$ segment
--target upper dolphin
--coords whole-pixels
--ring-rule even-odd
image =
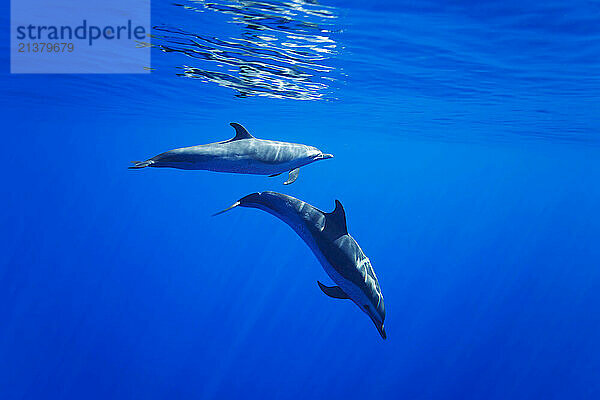
[[[369,260],[353,237],[348,234],[345,213],[341,203],[337,199],[335,208],[331,213],[324,212],[309,204],[290,196],[274,192],[253,193],[242,198],[228,208],[216,214],[220,214],[238,206],[261,209],[277,217],[286,223],[306,242],[322,265],[328,275],[338,286],[328,287],[317,281],[320,288],[327,295],[334,298],[351,300],[370,317],[384,340],[387,336],[384,327],[385,311],[384,302],[379,283]]]
[[[190,170],[207,170],[221,172],[268,175],[273,176],[289,171],[288,180],[283,184],[291,184],[297,179],[300,167],[318,160],[332,158],[332,154],[325,154],[315,147],[300,144],[258,139],[254,137],[239,123],[229,123],[237,131],[234,138],[221,142],[175,149],[160,154],[145,161],[136,161],[128,168],[135,169],[147,167],[167,167]]]

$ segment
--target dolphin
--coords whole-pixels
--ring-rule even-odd
[[[235,136],[231,139],[221,142],[175,149],[160,154],[145,161],[134,161],[130,169],[139,169],[147,167],[166,167],[190,170],[207,170],[221,172],[267,175],[272,177],[289,171],[288,179],[284,184],[291,184],[298,178],[299,168],[318,160],[333,158],[332,154],[326,154],[314,147],[300,144],[258,139],[253,136],[239,123],[229,123],[236,131]]]
[[[257,208],[272,214],[286,223],[300,236],[311,249],[329,276],[337,285],[328,287],[317,281],[319,287],[327,296],[338,299],[350,299],[363,311],[369,316],[384,340],[387,336],[384,326],[385,313],[384,300],[377,277],[369,260],[353,237],[348,234],[345,213],[342,204],[336,199],[335,208],[332,212],[324,212],[311,205],[293,197],[279,193],[267,191],[259,193],[253,193],[242,198],[229,207],[215,214],[220,214],[239,206],[244,207]]]

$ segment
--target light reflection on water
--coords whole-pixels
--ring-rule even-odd
[[[194,32],[173,26],[159,25],[153,28],[152,45],[167,53],[183,54],[192,60],[178,67],[177,75],[213,83],[235,90],[237,97],[260,96],[301,100],[315,100],[327,97],[326,90],[335,79],[335,68],[327,63],[336,52],[337,45],[331,34],[337,30],[335,8],[322,6],[315,3],[300,0],[284,1],[234,1],[222,0],[218,3],[196,0],[174,5],[192,12],[207,13],[214,12],[224,14],[230,18],[227,22],[235,24],[241,28],[238,35],[231,37],[215,37],[215,28],[208,32]]]

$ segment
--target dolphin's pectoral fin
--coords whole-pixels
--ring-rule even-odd
[[[285,183],[284,181],[284,185],[288,185],[296,181],[299,175],[299,168],[295,168],[289,172],[288,180]]]
[[[328,296],[333,298],[342,299],[350,299],[350,297],[338,286],[336,286],[328,287],[324,285],[319,281],[317,281],[318,284],[321,290]]]
[[[280,175],[283,173],[278,173],[270,175],[267,177],[275,177]]]

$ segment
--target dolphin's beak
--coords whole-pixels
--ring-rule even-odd
[[[377,326],[377,328],[381,336],[384,340],[387,339],[387,335],[385,329],[385,328],[382,324],[381,326]]]
[[[370,318],[374,324],[381,336],[384,340],[387,339],[387,335],[384,328],[383,321],[379,322],[377,318],[374,315],[371,309],[372,308],[367,305],[365,305],[364,311]]]
[[[335,157],[331,154],[328,154],[322,153],[316,156],[317,161],[318,160],[323,159],[327,159]]]
[[[387,335],[384,327],[383,322],[384,321],[380,322],[378,320],[373,314],[370,307],[367,305],[365,305],[365,311],[372,321],[383,339],[387,339]]]

